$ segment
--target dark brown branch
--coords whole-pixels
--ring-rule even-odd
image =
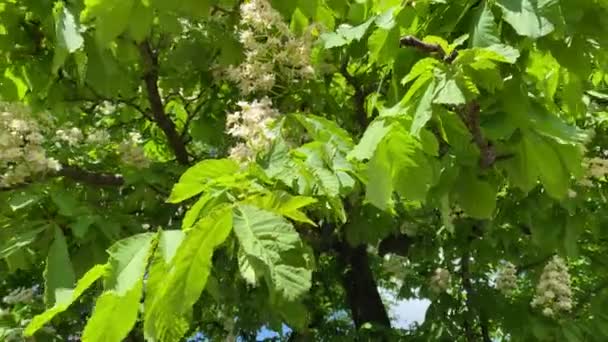
[[[481,154],[480,165],[483,168],[487,168],[493,165],[497,157],[496,152],[491,143],[484,136],[481,130],[479,114],[480,112],[480,105],[475,101],[471,101],[471,102],[458,109],[457,112],[473,137],[475,143],[479,149]]]
[[[461,273],[462,285],[465,292],[466,299],[465,300],[465,310],[463,326],[465,333],[466,340],[469,342],[473,342],[476,341],[475,333],[473,329],[473,305],[472,301],[473,295],[474,290],[470,280],[470,253],[467,246],[462,256],[461,263]]]
[[[356,77],[348,72],[348,67],[349,59],[347,58],[342,64],[340,68],[340,72],[346,80],[354,89],[355,93],[353,97],[355,112],[357,120],[359,124],[363,130],[368,127],[369,122],[365,108],[365,101],[368,94],[364,88],[356,78]]]
[[[431,43],[427,43],[415,37],[409,35],[401,38],[400,41],[400,45],[403,46],[413,47],[423,52],[430,53],[434,53],[438,54],[440,58],[444,61],[449,64],[453,62],[458,56],[458,52],[455,48],[449,55],[447,53],[440,45]]]
[[[64,177],[75,181],[97,186],[120,186],[124,185],[124,179],[122,175],[116,174],[93,172],[74,166],[64,166],[59,171],[42,176],[42,180],[55,177]],[[32,184],[32,182],[25,182],[9,187],[0,187],[0,192],[4,192],[18,190],[26,187]]]
[[[92,185],[103,186],[120,186],[124,185],[124,180],[122,176],[117,174],[101,173],[97,173],[88,171],[77,167],[71,166],[63,166],[62,169],[58,171],[57,175],[69,178],[73,180]]]
[[[143,77],[145,84],[152,113],[153,120],[164,133],[167,138],[168,142],[175,154],[178,162],[183,165],[188,165],[189,161],[188,154],[184,143],[180,135],[177,131],[175,124],[167,115],[161,98],[158,86],[159,69],[157,56],[148,42],[145,41],[138,45],[143,64]]]
[[[473,137],[475,143],[479,149],[481,154],[480,163],[480,167],[483,169],[490,167],[496,162],[497,158],[496,152],[492,144],[484,136],[481,130],[479,114],[480,112],[480,107],[479,103],[475,101],[471,101],[463,106],[456,108],[450,108],[457,112]],[[445,63],[450,64],[458,57],[458,52],[455,48],[449,55],[439,44],[427,43],[415,37],[407,35],[400,39],[400,45],[403,46],[413,47],[424,52],[438,55]]]

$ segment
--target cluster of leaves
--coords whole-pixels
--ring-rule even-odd
[[[45,325],[54,324],[58,340],[74,333],[86,341],[179,341],[201,330],[207,338],[254,338],[262,325],[279,330],[284,322],[292,328],[291,340],[352,338],[489,341],[493,339],[602,341],[607,338],[607,266],[601,257],[606,251],[605,179],[587,179],[584,157],[603,157],[607,148],[605,117],[608,53],[608,3],[602,0],[419,0],[326,0],[270,1],[297,36],[314,23],[319,30],[312,54],[316,78],[295,84],[276,84],[269,94],[281,117],[275,122],[278,133],[271,146],[252,163],[240,164],[226,157],[233,141],[225,132],[226,112],[234,111],[237,100],[255,100],[255,94],[245,95],[214,71],[239,64],[244,58],[238,35],[240,0],[126,0],[22,1],[0,0],[0,69],[0,98],[52,114],[54,127],[76,127],[87,136],[104,131],[105,143],[66,144],[49,132],[45,138],[47,154],[62,162],[61,171],[0,191],[0,255],[3,271],[36,274],[44,284],[44,310],[33,305],[17,317],[34,315],[23,334],[43,339]],[[557,253],[570,262],[574,307],[560,317],[546,317],[530,306],[543,266]],[[401,298],[423,297],[432,300],[424,323],[407,330],[393,329],[378,287],[395,289]],[[137,167],[119,158],[121,144],[134,132],[142,137],[147,162]],[[494,287],[492,273],[506,261],[516,266],[518,282],[508,298]],[[436,269],[452,274],[437,292],[429,282]],[[79,307],[91,307],[83,327],[73,321]],[[7,283],[15,287],[33,285],[23,276]],[[350,320],[335,319],[342,312],[349,312]]]

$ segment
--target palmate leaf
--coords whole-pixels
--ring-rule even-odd
[[[241,260],[241,271],[245,271],[244,277],[250,281],[253,277],[251,272],[254,271],[256,279],[264,276],[270,282],[268,286],[279,294],[286,300],[294,301],[310,289],[312,273],[308,266],[307,254],[303,246],[298,234],[291,224],[278,215],[249,205],[243,204],[237,206],[234,210],[234,231],[246,260]]]
[[[136,2],[141,0],[84,0],[85,7],[81,15],[82,22],[94,21],[97,41],[101,46],[105,46],[126,30],[131,20],[132,12]]]
[[[146,304],[145,328],[146,334],[150,339],[166,342],[180,341],[188,328],[188,319],[191,315],[192,307],[200,296],[206,284],[211,269],[213,252],[228,236],[232,227],[232,212],[229,206],[217,209],[197,223],[185,236],[167,269],[159,266],[153,267],[150,271],[150,285],[154,290]]]

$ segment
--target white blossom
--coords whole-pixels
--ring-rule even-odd
[[[517,285],[517,274],[515,266],[511,263],[507,262],[501,268],[498,273],[496,281],[496,287],[499,291],[505,295],[509,295],[516,289]]]
[[[442,268],[437,268],[434,272],[433,276],[431,277],[430,286],[434,292],[438,293],[446,291],[449,287],[450,282],[451,278],[450,272],[446,269]]]
[[[297,37],[291,32],[281,16],[270,4],[267,0],[250,0],[240,6],[241,19],[240,23],[239,40],[244,48],[245,60],[241,65],[229,67],[225,71],[225,75],[228,80],[238,84],[240,91],[246,95],[253,93],[267,93],[274,87],[278,80],[282,80],[288,83],[314,78],[314,70],[310,64],[310,58],[312,42],[312,28],[304,35]],[[217,77],[217,69],[214,73]]]
[[[531,305],[542,309],[543,316],[552,317],[557,314],[568,312],[572,309],[572,297],[571,282],[567,267],[564,261],[556,255],[545,267],[536,288],[536,292]]]
[[[270,146],[276,135],[271,128],[275,120],[279,116],[279,112],[272,107],[272,102],[267,96],[259,101],[255,99],[252,103],[241,101],[237,103],[242,110],[227,115],[227,133],[243,141],[233,147],[230,152],[230,156],[234,159],[241,162],[251,161],[255,156],[259,152],[267,150]]]
[[[137,132],[133,132],[129,133],[129,139],[119,145],[118,149],[122,162],[130,166],[140,169],[148,168],[150,164],[150,160],[146,156],[144,150],[140,145],[143,141],[141,135]]]

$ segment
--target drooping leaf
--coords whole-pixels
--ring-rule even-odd
[[[78,24],[74,16],[69,9],[65,6],[63,2],[56,2],[53,10],[54,14],[57,45],[54,53],[52,73],[56,73],[59,68],[63,65],[68,55],[75,52],[83,46],[84,40],[80,34]]]
[[[54,305],[56,301],[55,294],[56,291],[63,291],[71,289],[75,286],[76,278],[72,265],[65,237],[59,227],[56,227],[54,240],[48,252],[44,274],[45,280],[45,302],[48,308]]]
[[[231,230],[232,224],[232,211],[228,208],[218,208],[209,215],[201,220],[186,235],[171,262],[171,266],[161,275],[149,275],[163,283],[154,285],[156,294],[151,298],[146,310],[146,335],[153,339],[165,341],[179,341],[189,328],[187,319],[191,314],[193,304],[197,301],[205,287],[211,268],[214,249],[224,242]],[[163,268],[159,268],[154,271],[161,272]]]
[[[72,290],[66,290],[56,291],[55,296],[55,302],[54,306],[43,313],[34,317],[24,330],[24,336],[31,336],[54,318],[58,314],[68,309],[69,306],[75,301],[96,281],[106,273],[107,267],[106,265],[97,265],[91,269],[77,282],[76,287]]]
[[[533,38],[539,38],[547,35],[554,31],[555,25],[546,14],[553,7],[557,5],[558,0],[500,0],[496,2],[502,10],[504,20],[512,26],[518,34]]]
[[[348,158],[351,158],[361,160],[366,160],[372,157],[378,145],[382,140],[386,134],[390,131],[391,127],[390,123],[385,120],[377,119],[372,122],[367,128],[358,144],[354,148],[348,155]]]
[[[471,31],[471,38],[469,42],[471,47],[484,47],[500,43],[500,40],[498,31],[498,27],[495,21],[490,5],[488,1],[483,1],[480,6],[475,15]]]
[[[432,103],[434,98],[435,90],[435,82],[430,82],[425,91],[417,106],[415,111],[413,121],[410,130],[411,134],[415,137],[419,137],[421,131],[432,117]]]
[[[305,293],[311,287],[311,270],[307,268],[304,251],[298,234],[293,226],[277,215],[249,205],[240,205],[234,209],[234,231],[244,252],[250,262],[261,263],[265,266],[264,271],[271,281],[268,285],[287,300],[295,300]]]

